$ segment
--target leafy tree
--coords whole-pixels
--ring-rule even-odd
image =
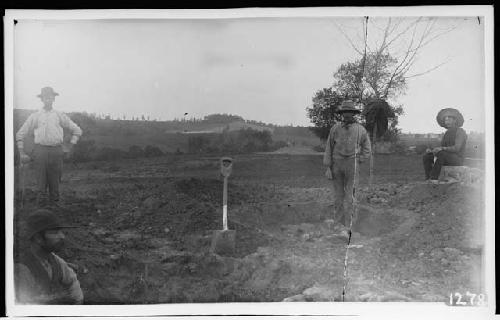
[[[360,58],[352,62],[345,63],[340,66],[334,75],[335,82],[334,87],[340,95],[358,102],[363,102],[367,99],[381,99],[386,100],[397,96],[404,93],[407,87],[406,78],[401,74],[393,74],[393,70],[398,63],[397,59],[393,57],[388,53],[381,54],[375,53],[368,53],[365,58]]]
[[[348,62],[341,65],[334,74],[334,83],[332,87],[319,90],[313,98],[313,107],[306,109],[309,117],[314,125],[311,129],[322,140],[326,139],[330,129],[336,121],[340,121],[340,116],[335,112],[343,100],[349,99],[363,105],[363,117],[362,122],[373,137],[372,132],[376,122],[378,123],[377,137],[387,140],[396,136],[398,132],[397,125],[397,116],[402,114],[403,110],[401,106],[395,108],[385,101],[389,98],[393,98],[403,93],[406,88],[405,78],[393,76],[390,69],[398,61],[387,54],[377,58],[371,53],[364,59],[358,59],[353,62]]]
[[[316,92],[312,100],[313,102],[312,107],[306,109],[307,114],[314,126],[309,129],[322,140],[326,140],[328,136],[330,129],[336,121],[340,121],[340,115],[336,112],[338,108],[343,100],[343,97],[338,92],[331,88],[324,88]]]
[[[386,121],[380,128],[387,128],[387,132],[378,131],[376,136],[386,140],[392,140],[396,138],[399,131],[397,127],[397,116],[402,114],[403,110],[401,106],[394,107],[386,101],[395,103],[398,96],[405,93],[408,79],[424,75],[438,68],[447,62],[440,63],[420,72],[416,72],[412,70],[422,49],[430,43],[445,34],[454,30],[456,26],[441,28],[436,27],[437,19],[432,17],[400,18],[384,18],[362,17],[362,28],[354,29],[355,35],[351,34],[353,29],[347,33],[341,25],[337,25],[338,29],[344,36],[358,57],[341,65],[334,74],[334,82],[332,88],[325,88],[320,91],[345,99],[349,99],[364,105],[364,115],[370,117],[362,122],[372,129],[375,123],[381,124]],[[327,134],[328,129],[336,120],[332,113],[336,109],[327,104],[314,102],[322,96],[317,93],[313,99],[313,107],[307,109],[308,115],[314,125],[313,132],[323,140]],[[384,101],[386,105],[382,109],[370,110],[373,106],[373,99]],[[352,39],[360,39],[357,43]]]
[[[341,25],[337,25],[338,29],[342,33],[353,49],[359,56],[358,63],[355,63],[356,67],[365,65],[364,72],[348,72],[356,75],[358,80],[363,80],[360,86],[361,91],[368,86],[376,98],[387,99],[398,94],[397,90],[405,88],[407,79],[424,75],[438,68],[447,62],[440,63],[420,72],[411,72],[419,55],[427,45],[443,35],[448,33],[457,28],[454,24],[444,28],[436,26],[438,19],[433,17],[395,18],[362,17],[363,27],[358,30],[363,32],[363,36],[348,34]],[[355,38],[361,42],[356,43]]]
[[[211,114],[204,117],[204,121],[216,123],[224,123],[236,121],[244,121],[244,120],[241,116],[229,114]]]
[[[144,149],[144,155],[147,157],[156,157],[161,156],[164,154],[162,150],[155,146],[147,145]]]
[[[144,156],[144,151],[140,146],[134,145],[132,146],[130,146],[128,152],[128,156],[131,158],[138,158]]]

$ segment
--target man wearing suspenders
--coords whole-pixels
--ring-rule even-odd
[[[62,224],[57,218],[52,211],[44,209],[38,209],[26,219],[26,238],[28,246],[21,254],[19,260],[15,265],[15,277],[16,299],[17,303],[30,304],[81,304],[84,297],[76,273],[68,263],[56,254],[64,248],[65,235],[62,229],[76,227]]]

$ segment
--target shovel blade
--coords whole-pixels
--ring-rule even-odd
[[[230,256],[234,255],[235,249],[235,244],[236,230],[215,230],[212,237],[211,252],[220,255],[226,256]]]

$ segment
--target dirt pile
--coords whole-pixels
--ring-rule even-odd
[[[390,202],[397,207],[407,207],[415,220],[413,224],[401,232],[397,230],[381,240],[380,247],[380,258],[377,263],[380,269],[390,270],[398,266],[398,274],[386,275],[386,279],[391,278],[394,283],[407,289],[411,287],[415,288],[431,284],[416,282],[410,278],[420,278],[433,279],[436,290],[442,295],[438,298],[442,301],[450,291],[459,288],[469,288],[475,292],[480,292],[478,285],[478,279],[481,272],[478,268],[481,259],[480,220],[481,209],[476,207],[481,195],[481,190],[457,184],[440,185],[416,184],[411,187],[410,192],[397,194]],[[435,295],[431,297],[421,295],[417,298],[432,301],[437,299]],[[409,274],[413,277],[405,276]]]

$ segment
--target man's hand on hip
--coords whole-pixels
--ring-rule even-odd
[[[69,159],[71,156],[73,152],[74,146],[75,145],[71,143],[65,148],[63,148],[64,156],[67,159]]]
[[[31,160],[31,158],[23,151],[21,152],[20,153],[20,159],[21,163],[25,164],[26,163],[30,162]]]

